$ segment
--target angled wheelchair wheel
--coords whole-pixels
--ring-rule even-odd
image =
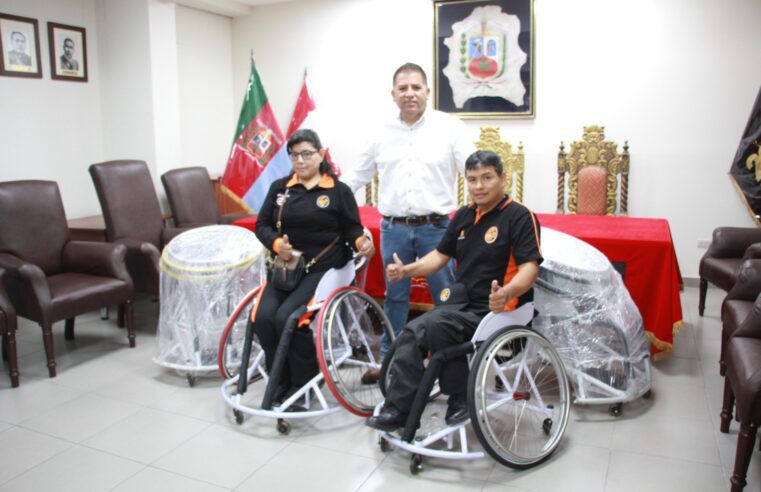
[[[505,327],[496,332],[482,344],[474,358],[469,378],[468,393],[468,405],[474,431],[486,452],[503,465],[517,469],[525,469],[540,463],[549,457],[557,447],[564,433],[569,413],[570,389],[562,361],[550,342],[537,332],[525,327]]]
[[[318,361],[327,386],[338,402],[352,413],[361,416],[370,416],[374,408],[383,398],[378,384],[362,384],[362,375],[370,368],[380,369],[381,363],[380,356],[381,338],[384,332],[393,339],[393,332],[383,310],[373,298],[354,287],[345,287],[337,290],[328,297],[319,312],[316,329],[316,344]]]
[[[247,294],[237,305],[230,316],[220,338],[218,353],[218,366],[220,373],[225,380],[236,376],[240,370],[246,330],[250,312],[254,305],[263,286],[259,286]],[[254,334],[249,359],[248,369],[252,367],[253,362],[262,355],[262,350]]]

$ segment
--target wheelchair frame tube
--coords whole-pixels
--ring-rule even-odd
[[[262,402],[261,408],[269,411],[272,407],[272,402],[279,384],[283,369],[290,346],[291,337],[300,317],[308,311],[307,307],[304,305],[294,311],[288,318],[280,338],[273,361],[273,367],[269,374],[269,377]]]
[[[428,402],[430,393],[440,372],[442,364],[452,358],[468,354],[474,351],[473,343],[469,341],[455,346],[449,347],[434,354],[424,372],[423,377],[417,390],[401,437],[402,441],[412,442],[419,425],[422,414]]]

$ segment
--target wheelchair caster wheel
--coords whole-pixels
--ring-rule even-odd
[[[410,470],[411,474],[415,475],[419,473],[422,469],[422,456],[419,454],[412,454],[410,462]]]
[[[278,419],[277,426],[277,430],[280,434],[284,435],[288,435],[290,431],[290,426],[286,421],[282,419]]]
[[[381,452],[385,453],[389,451],[390,446],[388,441],[384,437],[380,437],[379,440],[379,445]]]
[[[548,418],[547,418],[543,421],[542,426],[542,428],[545,434],[548,435],[550,434],[552,427],[552,423],[553,425],[552,419]]]
[[[242,425],[242,424],[244,420],[244,414],[240,410],[234,409],[233,408],[233,413],[235,421],[238,425]]]
[[[609,415],[613,416],[614,417],[620,417],[622,414],[622,403],[616,403],[618,404],[613,404],[609,406]]]
[[[186,375],[186,379],[189,387],[194,387],[196,382],[196,378],[195,375],[189,373],[187,374]]]

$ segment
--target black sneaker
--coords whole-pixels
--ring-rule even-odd
[[[379,415],[369,417],[365,422],[366,426],[385,432],[391,432],[406,425],[407,415],[401,412],[391,405],[386,405]]]
[[[462,392],[461,394],[451,395],[449,397],[447,410],[445,416],[445,420],[446,424],[452,426],[467,420],[469,413],[467,407],[467,396]]]

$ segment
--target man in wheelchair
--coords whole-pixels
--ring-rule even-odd
[[[365,425],[388,433],[404,426],[425,369],[424,361],[429,352],[435,354],[470,340],[482,318],[489,312],[510,311],[533,299],[533,287],[542,259],[540,248],[540,226],[534,214],[524,206],[504,194],[505,176],[499,155],[489,151],[478,151],[469,156],[465,165],[465,175],[469,194],[473,203],[458,210],[437,248],[415,262],[404,265],[394,253],[394,263],[387,267],[386,274],[391,283],[407,277],[427,275],[445,266],[452,257],[457,263],[455,283],[442,291],[440,297],[442,303],[433,310],[409,322],[397,339],[388,374],[389,383],[383,409],[380,414],[368,418]],[[466,390],[468,375],[467,356],[446,357],[439,373],[439,385],[442,393],[449,395],[445,420],[448,425],[454,425],[468,418]]]

